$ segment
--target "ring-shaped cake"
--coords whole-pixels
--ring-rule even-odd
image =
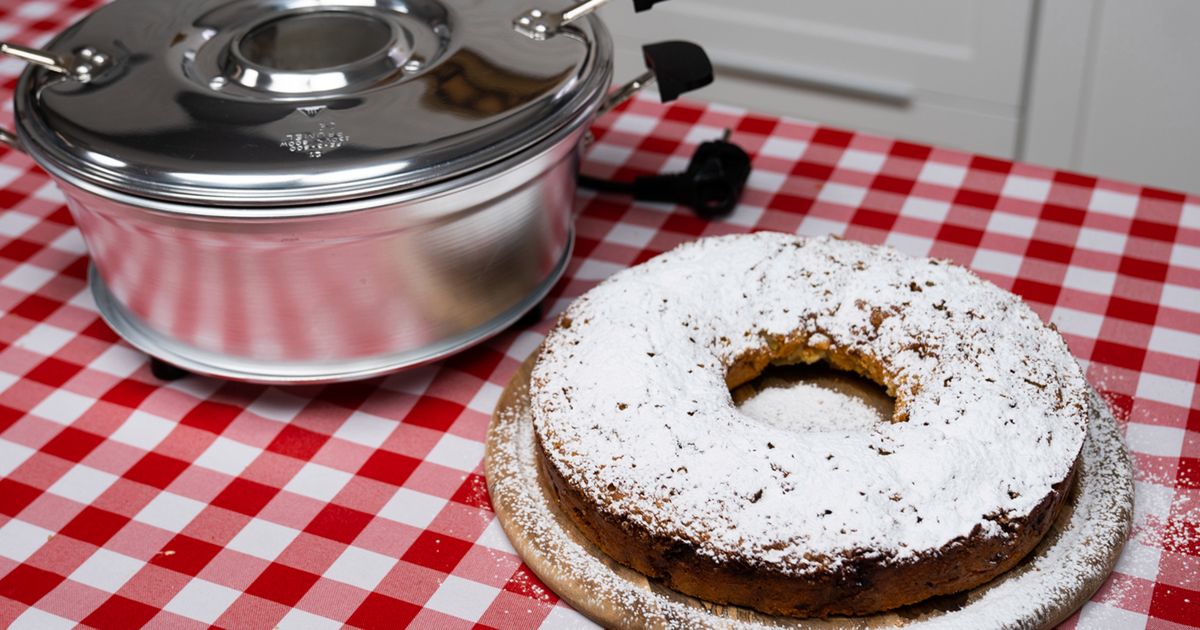
[[[774,232],[700,239],[617,274],[573,302],[550,333],[534,368],[530,393],[542,475],[581,532],[611,557],[682,592],[705,599],[789,615],[867,614],[974,587],[1009,569],[1036,545],[1053,522],[1071,486],[1087,423],[1086,380],[1061,336],[1015,296],[953,264],[832,238],[808,239]],[[819,362],[859,373],[883,386],[895,400],[895,417],[872,427],[797,433],[741,414],[729,391],[753,379],[769,365]]]

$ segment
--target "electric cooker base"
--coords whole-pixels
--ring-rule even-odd
[[[484,324],[459,335],[422,348],[390,355],[327,362],[261,361],[215,353],[184,344],[153,330],[115,299],[97,272],[94,264],[89,265],[88,284],[101,317],[125,341],[168,367],[188,373],[244,382],[280,385],[317,384],[358,380],[387,374],[437,361],[487,340],[511,327],[539,308],[543,300],[564,273],[573,251],[574,231],[570,231],[564,253],[546,280],[519,302]]]

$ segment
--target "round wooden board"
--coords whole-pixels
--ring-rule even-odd
[[[603,626],[617,628],[674,628],[678,627],[852,629],[895,628],[1052,628],[1085,603],[1111,573],[1129,532],[1133,503],[1132,470],[1115,419],[1094,391],[1088,435],[1083,449],[1079,480],[1054,527],[1032,554],[1004,576],[971,591],[872,616],[801,619],[771,616],[743,608],[716,605],[678,593],[611,559],[589,542],[559,509],[538,474],[528,392],[536,352],[524,362],[499,399],[488,433],[485,466],[491,501],[502,526],[520,557],[549,588],[580,612]]]

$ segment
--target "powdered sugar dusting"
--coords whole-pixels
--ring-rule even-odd
[[[497,412],[488,438],[487,478],[498,516],[521,556],[546,584],[561,594],[576,593],[567,600],[597,621],[616,627],[675,628],[804,628],[812,630],[895,628],[972,628],[977,630],[1052,627],[1083,603],[1110,572],[1128,532],[1132,499],[1131,469],[1115,423],[1100,398],[1092,395],[1088,437],[1080,456],[1079,482],[1059,523],[1025,562],[998,579],[971,592],[950,611],[926,604],[863,618],[797,619],[776,618],[730,607],[705,607],[689,597],[630,578],[632,570],[624,569],[589,545],[557,509],[538,479],[534,433],[527,395],[521,392],[511,404]]]
[[[848,555],[869,553],[885,564],[932,552],[981,528],[986,535],[1002,535],[996,516],[1025,517],[1071,469],[1084,438],[1086,381],[1062,339],[1016,297],[949,263],[906,257],[892,250],[832,239],[807,240],[783,234],[760,234],[702,239],[615,275],[576,301],[547,340],[533,375],[534,422],[552,463],[567,480],[596,503],[632,517],[649,530],[695,543],[698,551],[716,558],[747,558],[795,574],[833,570]],[[908,422],[875,424],[869,431],[794,432],[752,420],[734,406],[724,381],[726,368],[746,352],[766,350],[771,338],[792,335],[855,355],[874,357],[892,377],[891,392],[908,414]]]
[[[786,387],[771,387],[763,390],[739,406],[742,413],[767,425],[794,432],[867,431],[881,420],[872,408],[855,398],[815,384],[798,382]]]
[[[1006,576],[973,592],[969,605],[962,609],[963,617],[948,615],[929,620],[922,628],[956,629],[965,627],[1002,628],[1049,627],[1063,620],[1090,597],[1112,570],[1129,533],[1133,507],[1132,469],[1115,421],[1107,406],[1094,391],[1090,390],[1090,426],[1081,456],[1082,466],[1069,520],[1051,533],[1033,553],[1029,561]]]
[[[1194,549],[1200,548],[1200,504],[1188,493],[1176,492],[1169,485],[1156,488],[1158,494],[1171,494],[1172,498],[1162,511],[1163,515],[1154,513],[1158,508],[1144,505],[1137,511],[1133,525],[1133,539],[1146,546],[1186,555],[1192,554]],[[1147,492],[1148,488],[1146,484],[1141,484],[1142,492]],[[1144,503],[1155,503],[1158,501],[1148,500]],[[1200,573],[1192,577],[1200,579]]]

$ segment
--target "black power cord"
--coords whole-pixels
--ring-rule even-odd
[[[691,208],[702,219],[716,219],[727,215],[737,206],[751,171],[750,156],[740,147],[728,141],[729,131],[720,139],[702,143],[693,155],[685,172],[638,177],[632,182],[617,182],[579,175],[578,185],[604,193],[632,195],[637,200],[677,203]]]

